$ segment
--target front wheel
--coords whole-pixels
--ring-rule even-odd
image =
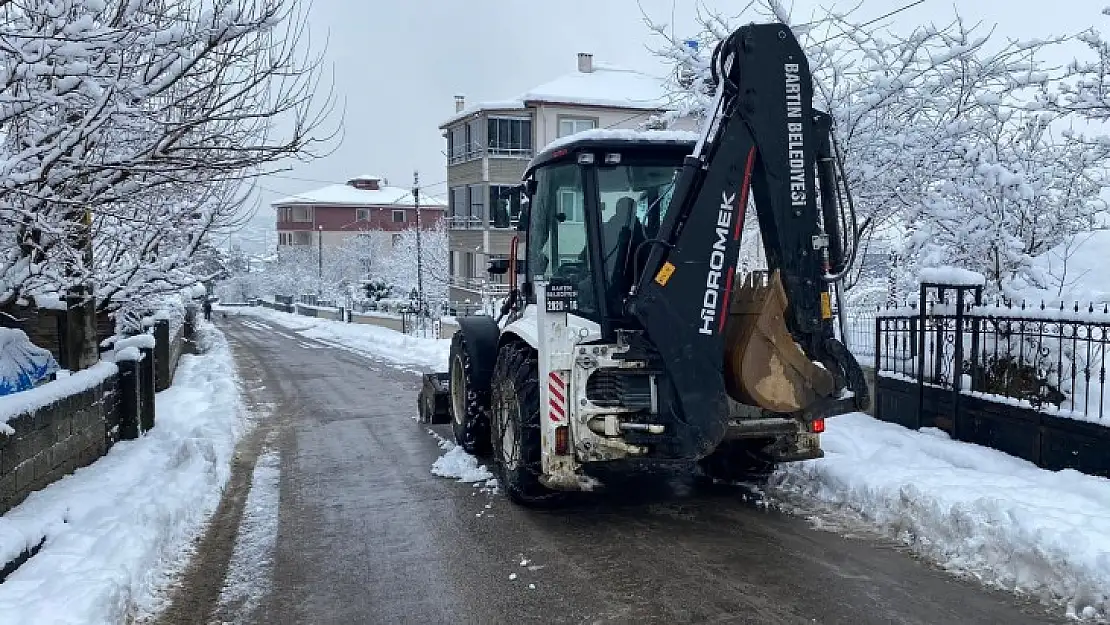
[[[467,453],[481,457],[489,454],[489,435],[488,390],[483,390],[475,378],[475,365],[467,348],[466,339],[463,332],[456,332],[452,339],[449,358],[449,391],[451,403],[452,428],[455,440]]]
[[[545,487],[538,481],[542,472],[538,372],[535,351],[524,343],[514,342],[502,347],[498,355],[491,386],[491,445],[493,449],[493,459],[500,483],[512,500],[527,506],[550,506],[562,498],[562,494]]]

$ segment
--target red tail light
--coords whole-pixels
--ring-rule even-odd
[[[568,455],[569,451],[569,430],[568,426],[557,426],[555,429],[555,453],[559,455]]]
[[[823,418],[814,420],[811,424],[811,431],[814,433],[821,433],[825,432],[825,421]]]

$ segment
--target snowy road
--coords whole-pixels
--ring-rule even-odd
[[[987,591],[921,564],[895,548],[815,530],[804,520],[745,503],[733,490],[694,490],[684,475],[628,477],[617,494],[555,512],[530,512],[470,485],[432,475],[429,468],[442,452],[426,427],[413,421],[418,376],[270,326],[265,320],[230,317],[220,321],[232,344],[253,406],[272,412],[238,459],[227,497],[163,623],[211,623],[668,623],[691,622],[768,623],[1054,623],[1041,606],[1022,606],[1011,596]]]

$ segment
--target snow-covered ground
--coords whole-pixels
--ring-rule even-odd
[[[394,365],[416,365],[442,371],[446,370],[451,340],[411,336],[387,328],[365,324],[347,323],[292,314],[261,307],[216,307],[219,312],[231,315],[252,316],[291,330],[304,337],[336,347],[372,356]]]
[[[156,592],[188,561],[184,556],[217,506],[228,475],[235,444],[245,425],[245,413],[232,357],[224,336],[210,324],[202,323],[197,334],[203,355],[183,355],[172,387],[157,395],[157,426],[139,440],[118,442],[105,457],[36,493],[0,518],[0,561],[4,562],[46,537],[42,549],[0,585],[0,624],[119,624],[132,615],[157,610]]]
[[[994,586],[1037,597],[1050,604],[1061,604],[1068,613],[1090,618],[1105,617],[1110,606],[1110,481],[1069,470],[1054,472],[991,449],[952,440],[940,430],[912,431],[859,413],[831,418],[823,442],[826,458],[787,465],[778,471],[770,489],[774,497],[811,516],[817,524],[836,530],[868,529],[905,544],[918,554],[955,573],[968,575]]]

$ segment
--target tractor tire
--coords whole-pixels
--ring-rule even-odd
[[[733,484],[740,483],[762,486],[766,485],[776,467],[776,463],[761,450],[769,441],[765,439],[723,441],[715,451],[697,463],[704,477]]]
[[[488,456],[490,452],[489,416],[489,389],[483,387],[475,377],[475,364],[472,359],[472,353],[468,348],[465,333],[460,331],[453,334],[449,357],[449,388],[451,403],[452,428],[455,440],[467,453],[480,457]]]
[[[563,493],[546,488],[538,481],[541,474],[541,445],[538,368],[535,350],[521,342],[511,342],[502,347],[498,355],[491,383],[491,429],[494,466],[501,486],[514,502],[531,507],[548,507],[556,504],[566,497]]]

